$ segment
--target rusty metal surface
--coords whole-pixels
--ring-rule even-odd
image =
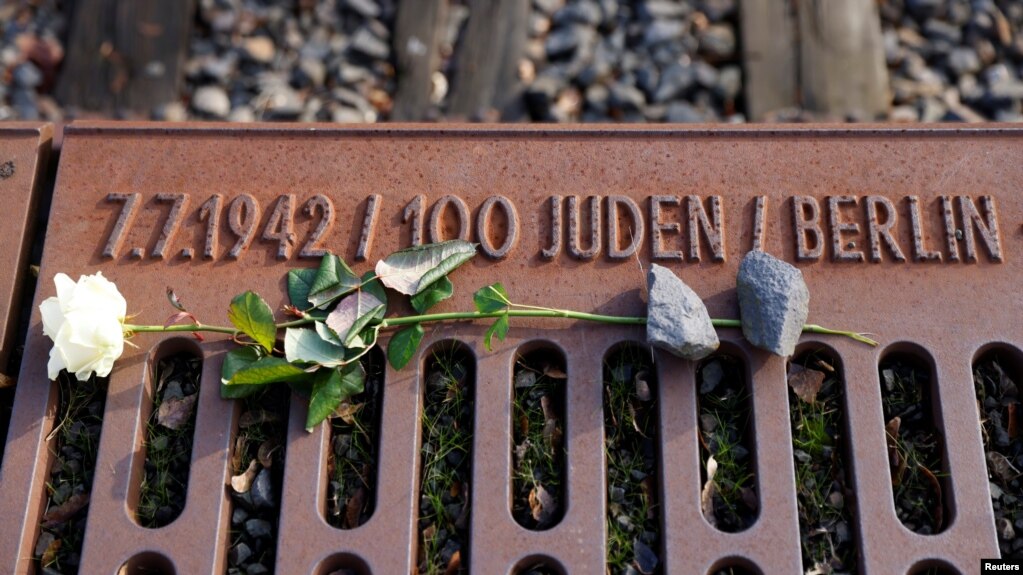
[[[19,122],[0,125],[0,203],[3,207],[3,216],[0,220],[0,277],[0,368],[6,365],[16,334],[16,324],[24,276],[27,272],[29,250],[31,243],[34,220],[42,179],[44,175],[54,130],[51,124],[27,122]]]
[[[639,267],[656,261],[673,269],[706,300],[713,317],[736,317],[735,276],[739,260],[755,244],[801,268],[812,293],[810,322],[874,333],[879,349],[828,336],[802,337],[832,347],[845,369],[847,417],[862,569],[868,573],[903,573],[923,561],[940,560],[964,573],[975,572],[978,558],[998,556],[971,372],[977,350],[993,343],[1023,350],[1020,284],[1023,279],[1022,129],[998,126],[918,128],[857,127],[651,128],[370,127],[87,124],[67,127],[36,303],[53,294],[52,275],[102,272],[119,285],[139,323],[161,323],[167,312],[162,291],[170,284],[202,321],[223,324],[232,295],[253,288],[278,309],[286,302],[284,273],[321,247],[343,254],[359,274],[418,234],[424,242],[464,233],[488,250],[452,275],[457,293],[437,310],[470,310],[473,290],[500,279],[515,301],[604,313],[643,315],[645,278]],[[325,522],[327,430],[303,431],[304,401],[292,402],[278,542],[280,573],[323,573],[349,559],[375,573],[408,573],[416,564],[416,525],[423,356],[432,344],[455,338],[474,352],[477,364],[470,565],[472,573],[507,573],[526,558],[547,557],[570,573],[604,573],[606,508],[601,373],[604,355],[620,341],[643,341],[643,329],[514,319],[508,339],[487,352],[482,344],[484,324],[431,326],[417,360],[401,372],[387,368],[382,408],[376,514],[361,528],[338,531]],[[137,454],[149,406],[147,361],[167,337],[139,335],[111,376],[82,560],[83,573],[111,573],[131,557],[163,555],[180,574],[224,572],[231,504],[225,488],[237,410],[218,396],[219,370],[229,342],[213,336],[201,345],[205,358],[186,508],[176,521],[160,530],[138,527],[130,510],[141,463]],[[664,572],[701,573],[736,557],[767,573],[800,573],[799,539],[784,360],[747,347],[737,330],[722,330],[722,338],[745,359],[752,379],[755,442],[761,510],[754,526],[735,535],[717,532],[701,516],[695,365],[658,352]],[[901,526],[892,501],[877,365],[882,356],[915,344],[933,366],[941,406],[937,419],[946,440],[952,524],[939,535],[920,536]],[[511,376],[518,348],[538,340],[562,349],[567,361],[567,508],[560,524],[542,533],[524,530],[510,513]],[[30,330],[0,484],[0,517],[0,538],[1,569],[28,572],[50,460],[45,439],[53,424],[56,393],[45,377],[49,342],[42,336],[37,313]],[[294,244],[263,237],[266,223],[290,194]],[[593,205],[601,211],[595,245],[589,215]],[[259,224],[249,230],[247,207],[259,206]],[[325,218],[318,195],[329,198],[334,218]],[[548,232],[560,219],[560,248]],[[322,237],[309,239],[321,221],[329,221]],[[605,221],[613,205],[621,220]],[[467,223],[451,220],[464,207]],[[168,217],[179,204],[180,220]]]

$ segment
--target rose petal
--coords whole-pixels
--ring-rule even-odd
[[[64,316],[58,298],[54,297],[49,297],[40,304],[39,309],[42,317],[43,327],[43,333],[53,341],[64,322]]]
[[[61,305],[62,311],[71,300],[75,290],[76,286],[75,282],[70,277],[63,273],[57,273],[54,278],[54,283],[56,288],[57,298]]]
[[[91,276],[84,276],[80,278],[70,302],[67,312],[81,310],[89,310],[122,319],[126,316],[126,302],[113,283],[103,277],[101,271]]]
[[[50,351],[49,360],[47,367],[49,379],[56,380],[61,370],[65,369],[66,364],[60,351],[55,345]]]

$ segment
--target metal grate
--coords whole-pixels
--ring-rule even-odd
[[[866,573],[900,573],[935,564],[973,573],[979,558],[998,555],[970,363],[991,345],[1023,350],[1019,288],[1023,130],[1012,128],[643,128],[381,127],[367,128],[114,124],[71,125],[66,131],[36,303],[53,294],[52,275],[102,272],[118,284],[134,312],[150,324],[162,320],[164,286],[171,285],[200,319],[221,322],[232,295],[253,288],[277,308],[286,302],[284,273],[321,247],[343,255],[360,272],[398,247],[461,235],[481,243],[481,255],[453,275],[457,294],[443,309],[470,309],[473,290],[499,279],[517,301],[625,315],[644,314],[644,268],[652,260],[671,267],[706,300],[713,317],[736,317],[734,282],[739,260],[754,244],[801,267],[812,293],[810,322],[874,333],[880,348],[825,336],[803,337],[802,343],[827,345],[843,366],[860,565]],[[476,360],[474,453],[469,559],[472,573],[509,573],[529,560],[543,557],[571,573],[604,573],[606,500],[601,379],[603,357],[620,342],[643,342],[644,330],[536,320],[513,321],[508,340],[483,350],[483,324],[449,324],[429,329],[422,349],[453,339],[470,348]],[[129,513],[141,463],[138,456],[151,388],[147,366],[163,350],[160,337],[141,334],[119,362],[110,383],[81,563],[83,573],[111,573],[130,560],[187,573],[224,573],[230,524],[229,451],[237,426],[237,406],[218,397],[219,368],[230,341],[207,338],[186,509],[176,521],[158,530],[139,527]],[[756,524],[741,533],[723,534],[705,522],[700,509],[700,470],[694,364],[657,352],[663,571],[702,574],[733,559],[768,574],[801,572],[785,361],[746,346],[738,330],[723,330],[722,339],[750,372],[760,511]],[[324,521],[328,429],[304,432],[305,402],[292,401],[277,551],[279,573],[326,573],[344,563],[374,573],[407,573],[415,567],[423,351],[404,371],[386,370],[382,409],[376,511],[369,521],[355,530],[337,530]],[[561,522],[543,533],[520,528],[510,513],[511,381],[517,350],[542,341],[562,351],[566,360],[567,509]],[[877,367],[889,353],[906,351],[932,366],[940,403],[937,420],[946,443],[951,524],[939,535],[916,535],[895,517]],[[49,347],[35,315],[30,330],[0,482],[0,558],[17,573],[29,571],[51,457],[45,439],[53,425],[56,396],[44,370]],[[274,211],[291,202],[294,244],[262,237]],[[246,217],[242,204],[259,205],[260,219],[250,232]],[[181,207],[178,225],[167,225],[176,204]],[[324,197],[333,207],[333,219],[323,218]]]

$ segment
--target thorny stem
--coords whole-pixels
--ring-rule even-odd
[[[646,317],[613,316],[557,309],[531,309],[509,309],[492,312],[454,312],[403,316],[384,319],[377,326],[377,330],[423,323],[450,321],[462,321],[503,317],[533,317],[562,318],[621,325],[644,325],[648,322]],[[195,323],[167,326],[140,325],[124,324],[125,333],[160,332],[210,332],[225,333],[234,336],[242,332],[232,327],[216,326]],[[814,324],[805,324],[801,330],[806,333],[822,334],[843,336],[871,346],[877,346],[878,342],[861,333],[827,328]],[[741,328],[741,319],[712,319],[711,324],[718,328]],[[316,319],[308,316],[297,320],[276,324],[277,328],[297,327],[313,323]]]

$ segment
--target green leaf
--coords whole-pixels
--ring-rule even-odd
[[[426,289],[411,297],[410,301],[413,308],[420,314],[424,313],[430,308],[453,295],[454,287],[446,275],[427,287]]]
[[[314,321],[315,330],[320,338],[335,345],[343,347],[343,343],[336,332],[331,329],[322,321]]]
[[[496,283],[483,287],[473,294],[473,300],[477,311],[483,313],[491,313],[503,310],[511,305],[508,294],[501,283]]]
[[[492,351],[492,337],[496,335],[499,340],[504,341],[506,337],[509,327],[509,322],[507,314],[498,317],[494,323],[489,327],[485,334],[484,341],[484,346],[488,352]]]
[[[372,321],[382,318],[387,305],[382,302],[374,295],[366,290],[360,290],[341,300],[336,309],[329,314],[326,320],[326,325],[338,335],[345,345],[349,345],[349,339],[355,337],[367,325]]]
[[[394,369],[399,370],[406,366],[414,355],[424,336],[425,332],[421,324],[417,323],[409,327],[397,331],[392,337],[388,345],[387,353],[388,361]]]
[[[328,253],[322,260],[316,276],[310,288],[308,299],[315,307],[320,307],[358,288],[361,283],[359,279],[341,258],[333,254]]]
[[[312,306],[308,298],[314,281],[318,273],[317,269],[307,268],[293,269],[288,272],[288,292],[291,304],[301,310],[306,310]]]
[[[382,283],[377,279],[374,270],[364,273],[361,279],[361,290],[371,295],[384,304],[386,308],[378,315],[381,319],[386,313],[387,293]]]
[[[248,385],[240,384],[229,385],[227,384],[237,372],[254,364],[261,356],[259,349],[252,346],[242,346],[231,350],[227,353],[222,366],[222,377],[220,385],[221,397],[225,399],[235,399],[249,396],[263,389],[263,384]]]
[[[262,298],[252,291],[246,291],[232,300],[228,314],[229,320],[236,328],[250,337],[268,352],[272,352],[276,336],[276,327],[274,323],[273,312],[269,306]]]
[[[339,365],[343,360],[345,352],[344,348],[324,339],[315,330],[303,328],[287,328],[284,341],[285,355],[288,362],[313,363],[329,367]]]
[[[433,283],[443,277],[474,256],[476,252],[475,244],[462,240],[452,240],[443,242],[416,246],[395,252],[377,263],[375,270],[377,275],[385,286],[407,295],[415,295],[423,291]]]
[[[313,381],[305,428],[308,432],[332,414],[344,400],[364,391],[365,373],[360,363],[355,362],[338,368],[321,370],[316,375]]]
[[[230,379],[225,382],[229,385],[248,384],[248,385],[297,381],[309,377],[309,373],[300,367],[296,366],[281,358],[273,357],[262,357],[248,366],[238,370]]]

